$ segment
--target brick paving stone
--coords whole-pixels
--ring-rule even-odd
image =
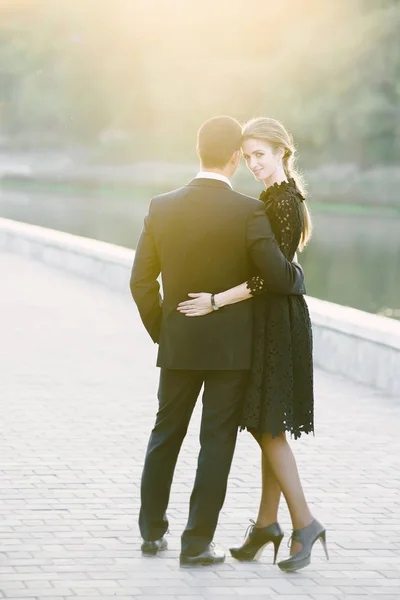
[[[333,595],[323,594],[319,594],[311,593],[310,595],[312,599],[313,600],[338,600],[338,598],[343,598],[343,596]],[[365,596],[364,595],[364,600],[365,600]]]
[[[158,371],[154,366],[156,349],[143,329],[128,291],[124,295],[18,256],[0,252],[0,278],[3,283],[0,298],[1,329],[0,346],[0,406],[2,421],[0,444],[0,598],[85,598],[128,598],[176,600],[210,600],[223,597],[245,597],[281,600],[399,599],[400,595],[400,404],[400,400],[327,373],[316,371],[316,434],[292,443],[312,511],[327,526],[331,560],[326,562],[320,544],[315,545],[311,565],[300,573],[288,575],[272,565],[272,548],[267,548],[258,563],[236,563],[229,555],[224,565],[204,568],[179,568],[180,535],[188,514],[188,502],[196,468],[200,403],[197,407],[176,470],[176,479],[171,492],[169,550],[156,558],[141,557],[138,521],[140,477],[146,445],[155,415]],[[225,502],[215,540],[227,548],[241,541],[249,519],[255,517],[260,494],[259,453],[249,434],[240,433]],[[288,512],[283,501],[279,518],[288,536],[291,530]],[[286,557],[288,550],[283,543],[279,557]]]

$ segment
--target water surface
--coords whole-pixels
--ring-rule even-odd
[[[400,318],[400,218],[383,216],[314,212],[310,203],[314,224],[314,235],[309,245],[299,258],[305,270],[308,295],[371,312]],[[116,244],[135,249],[150,198],[161,190],[150,188],[140,188],[130,197],[105,197],[93,195],[65,194],[45,192],[20,193],[7,190],[0,191],[0,216],[22,221]]]

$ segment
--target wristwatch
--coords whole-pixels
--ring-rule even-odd
[[[219,308],[215,302],[215,295],[213,294],[211,294],[211,305],[213,310],[215,311],[219,310]]]

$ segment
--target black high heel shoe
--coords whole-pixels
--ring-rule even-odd
[[[303,568],[309,565],[311,560],[311,554],[314,543],[318,540],[320,540],[323,546],[328,561],[329,557],[326,542],[326,531],[323,525],[314,518],[310,525],[301,529],[293,530],[292,540],[302,544],[302,549],[287,559],[279,562],[278,565],[281,570],[288,572],[292,572]]]
[[[248,561],[257,560],[260,558],[265,547],[270,543],[274,543],[274,564],[276,563],[276,559],[280,545],[284,536],[282,529],[278,523],[274,523],[266,527],[261,528],[257,528],[254,521],[250,520],[252,524],[248,528],[245,535],[245,543],[240,547],[234,548],[230,548],[230,552],[233,557],[240,561]]]

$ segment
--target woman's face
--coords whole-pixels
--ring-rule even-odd
[[[248,138],[243,141],[242,148],[242,152],[248,168],[253,174],[257,181],[263,181],[269,178],[282,164],[283,149],[279,148],[277,150],[267,142],[263,140]]]

